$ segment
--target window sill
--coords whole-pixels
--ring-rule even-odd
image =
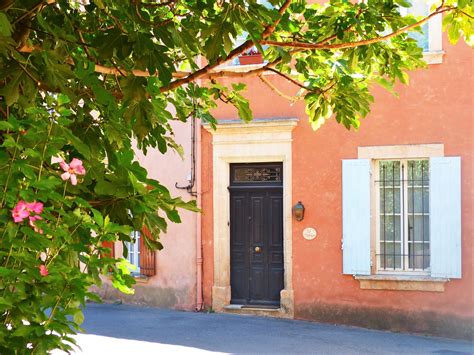
[[[239,64],[226,63],[218,67],[213,71],[217,72],[221,71],[238,72],[246,72],[251,70],[258,69],[262,67],[268,63],[266,62],[262,62],[264,63],[253,64],[249,64],[245,65]]]
[[[210,72],[212,73],[218,72],[239,73],[244,73],[258,69],[262,68],[264,66],[269,63],[266,61],[262,62],[264,63],[252,64],[243,65],[241,64],[233,64],[228,62],[221,65]],[[277,74],[271,71],[265,71],[261,74],[265,76],[277,75]]]
[[[134,277],[135,280],[137,284],[144,284],[148,283],[149,277],[144,275],[138,274],[133,274],[132,272],[131,276]]]
[[[368,276],[356,275],[353,277],[359,281],[361,289],[380,290],[390,290],[413,291],[438,292],[445,292],[445,283],[450,279],[440,278],[433,278],[428,276],[418,275],[374,275]]]
[[[443,61],[443,57],[446,51],[440,50],[437,51],[428,51],[423,53],[423,58],[427,64],[441,64]]]

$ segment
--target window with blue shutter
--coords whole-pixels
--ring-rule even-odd
[[[459,157],[434,157],[423,159],[375,160],[376,173],[373,180],[371,176],[369,159],[343,160],[343,273],[354,275],[371,275],[371,238],[373,238],[376,258],[374,267],[378,273],[407,273],[424,274],[436,278],[461,278],[461,177]],[[377,231],[376,235],[371,235],[371,205],[376,214],[373,221]],[[373,183],[374,193],[371,197],[371,187]]]

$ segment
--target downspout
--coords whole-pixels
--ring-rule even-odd
[[[188,181],[188,185],[184,186],[179,186],[177,182],[175,184],[175,188],[185,190],[192,196],[198,196],[194,189],[196,182],[196,127],[195,129],[196,123],[196,119],[194,111],[191,116],[191,169],[190,176]]]
[[[203,308],[203,265],[202,242],[201,226],[202,220],[202,214],[197,212],[196,217],[196,287],[196,310],[200,312]],[[195,167],[196,185],[196,199],[197,207],[201,209],[202,203],[202,195],[201,164],[201,120],[196,117],[195,126],[194,124],[195,134],[196,163]]]
[[[196,204],[199,209],[201,208],[201,142],[200,119],[196,117],[194,111],[190,119],[191,119],[191,177],[188,186],[180,186],[176,182],[175,187],[179,189],[187,190],[191,195],[196,197]],[[202,250],[201,223],[201,213],[196,213],[196,275],[196,311],[201,311],[203,307],[202,273],[202,263],[203,265]]]
[[[200,212],[196,214],[196,311],[202,311],[203,307],[203,262],[202,239],[202,213]],[[196,192],[196,200],[197,206],[200,210],[202,207],[202,155],[201,146],[202,148],[201,131],[201,119],[196,117],[194,126],[195,148],[195,170]],[[202,67],[203,58],[200,55],[197,59],[198,65]],[[198,79],[197,83],[200,87],[202,81]]]

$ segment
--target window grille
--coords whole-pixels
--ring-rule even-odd
[[[429,207],[429,160],[392,160],[392,161],[379,161],[379,180],[376,180],[379,204],[378,223],[377,262],[378,270],[387,271],[425,271],[429,269],[430,263]]]
[[[276,181],[281,181],[281,168],[236,168],[235,171],[235,182],[255,182]]]
[[[281,185],[283,180],[283,168],[281,163],[262,163],[258,164],[231,164],[231,185],[264,184],[276,184]]]

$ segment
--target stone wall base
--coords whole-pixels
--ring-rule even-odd
[[[330,304],[314,303],[303,305],[295,305],[295,319],[302,319],[328,323],[350,325],[382,330],[401,332],[406,332],[445,337],[470,340],[472,341],[474,337],[474,319],[469,317],[462,317],[432,312],[418,312],[372,307],[364,307]]]
[[[219,312],[223,311],[224,307],[230,304],[231,296],[231,290],[230,286],[213,286],[212,289],[212,309],[215,311]]]
[[[194,311],[195,309],[195,304],[194,289],[178,289],[158,287],[151,285],[137,283],[134,287],[136,293],[132,295],[127,295],[120,292],[107,282],[104,282],[100,288],[95,287],[91,290],[97,294],[106,302],[119,302],[129,304],[134,304],[162,308],[167,308]]]

